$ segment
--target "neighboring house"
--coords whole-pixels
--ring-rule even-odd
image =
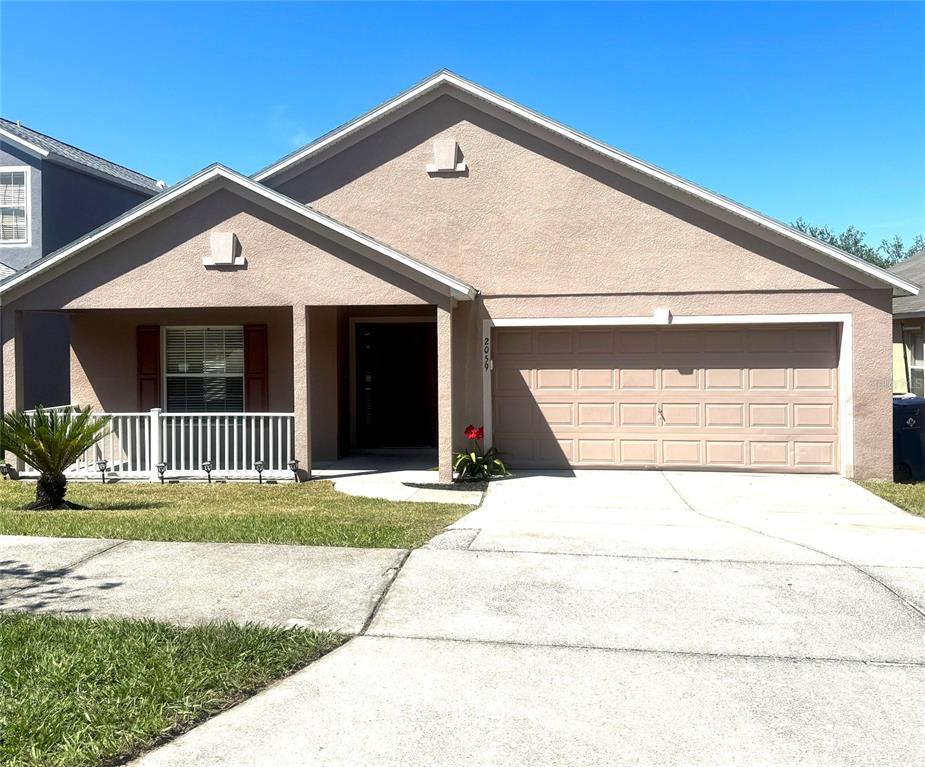
[[[925,398],[925,323],[925,295],[898,295],[894,297],[892,305],[893,317],[893,392],[899,394],[912,393]],[[925,250],[910,257],[890,268],[890,272],[917,285],[925,284]]]
[[[170,472],[199,471],[203,461],[219,472],[251,473],[254,460],[280,472],[294,458],[301,470],[352,451],[437,446],[441,479],[451,477],[451,451],[465,444],[464,426],[484,423],[486,444],[496,444],[515,468],[658,467],[841,473],[859,477],[891,476],[889,349],[892,293],[917,294],[913,283],[627,155],[444,70],[249,178],[217,164],[210,167],[0,284],[3,318],[4,399],[7,408],[24,401],[17,330],[31,311],[65,312],[71,325],[71,399],[120,415],[115,437],[102,454],[124,473],[151,476],[159,458]]]
[[[67,144],[15,122],[0,117],[0,277],[6,277],[6,270],[20,270],[163,190],[163,183]],[[35,314],[26,319],[23,330],[24,342],[28,349],[25,365],[25,405],[60,404],[68,401],[69,373],[69,355],[66,317],[62,315]]]

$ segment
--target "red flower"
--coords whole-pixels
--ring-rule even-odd
[[[484,435],[484,428],[481,427],[477,428],[471,424],[466,427],[464,432],[466,439],[473,440],[482,439]]]
[[[480,440],[484,438],[484,429],[483,427],[479,427],[476,432],[476,439]]]

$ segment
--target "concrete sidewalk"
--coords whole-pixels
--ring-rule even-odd
[[[137,761],[145,767],[420,765],[425,766],[644,765],[654,767],[925,765],[925,614],[917,594],[925,573],[925,521],[909,516],[840,477],[804,477],[644,472],[576,472],[577,476],[520,478],[492,484],[482,507],[457,522],[445,548],[412,552],[365,633],[317,663]]]
[[[185,624],[227,620],[309,628],[355,634],[361,630],[408,552],[401,550],[247,544],[159,542],[7,536],[0,536],[0,609],[73,614],[91,617],[151,618]]]

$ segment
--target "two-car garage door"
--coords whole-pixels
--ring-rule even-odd
[[[768,326],[697,326],[655,328],[586,327],[496,328],[493,353],[493,410],[494,442],[514,467],[623,466],[697,467],[770,471],[835,472],[838,466],[838,433],[837,330],[835,325],[776,325]]]

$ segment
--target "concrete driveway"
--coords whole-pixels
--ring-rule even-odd
[[[530,476],[493,484],[482,507],[459,521],[451,532],[409,556],[367,631],[316,664],[140,760],[143,765],[523,765],[925,765],[925,520],[910,517],[842,478],[655,472],[583,472],[574,477]]]

